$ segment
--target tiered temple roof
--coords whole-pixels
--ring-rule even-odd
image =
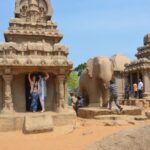
[[[138,48],[137,51],[137,55],[136,53],[137,60],[131,62],[131,63],[126,65],[125,72],[135,72],[145,70],[150,69],[150,34],[147,34],[144,38],[144,46]]]
[[[56,23],[51,20],[51,19],[53,12],[50,4],[50,0],[16,0],[15,14],[15,18],[10,20],[9,27],[4,33],[5,39],[6,42],[0,44],[0,66],[45,66],[54,67],[54,66],[71,68],[72,66],[72,62],[67,59],[68,53],[68,49],[64,45],[60,44],[59,43],[63,37],[62,33],[57,29],[57,27]]]

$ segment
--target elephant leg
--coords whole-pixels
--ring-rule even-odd
[[[102,95],[99,100],[99,106],[102,107],[103,107],[103,100]]]
[[[108,103],[109,95],[108,91],[105,89],[104,91],[103,89],[102,95],[103,107],[107,107]]]

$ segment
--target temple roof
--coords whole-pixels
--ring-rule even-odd
[[[130,63],[132,61],[127,57],[123,55],[117,54],[113,56],[111,57],[113,58],[111,58],[113,62],[114,66],[114,71],[124,71],[125,67],[125,65]]]
[[[53,21],[51,19],[52,14],[52,10],[50,0],[16,0],[15,13],[15,18],[11,19],[9,23],[9,28],[4,32],[5,38],[6,43],[0,43],[0,66],[3,67],[9,66],[10,67],[18,66],[19,67],[28,67],[32,66],[37,67],[37,66],[42,67],[63,67],[68,68],[68,70],[72,68],[72,62],[67,58],[68,54],[68,48],[65,46],[59,43],[63,36],[57,28],[57,24]]]

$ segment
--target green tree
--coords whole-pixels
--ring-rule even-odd
[[[86,67],[86,63],[81,63],[83,64],[79,64],[74,70],[78,72],[78,76],[80,76],[83,71]]]
[[[79,80],[78,73],[76,71],[72,71],[69,76],[68,79],[67,84],[68,82],[68,88],[69,90],[73,90],[77,88],[78,88],[79,84]]]

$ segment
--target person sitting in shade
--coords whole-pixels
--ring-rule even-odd
[[[49,75],[46,71],[44,76],[40,75],[42,74],[39,75],[38,88],[39,97],[42,109],[41,112],[44,112],[45,110],[45,99],[47,95],[47,90],[46,83],[47,79],[48,81]]]

